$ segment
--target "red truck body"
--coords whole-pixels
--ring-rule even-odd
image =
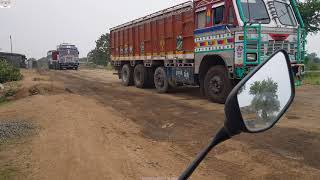
[[[151,56],[176,56],[185,54],[184,59],[193,59],[194,45],[194,14],[192,6],[192,3],[188,2],[153,14],[116,27],[111,30],[111,39],[112,55],[115,60],[136,60],[140,59],[142,60],[151,59]],[[177,47],[177,41],[181,40],[181,48]]]

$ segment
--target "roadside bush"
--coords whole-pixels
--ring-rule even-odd
[[[311,72],[307,73],[304,77],[304,82],[307,84],[316,85],[320,85],[320,73],[318,72]]]
[[[22,79],[22,74],[20,73],[20,69],[13,66],[6,62],[5,60],[1,59],[0,60],[0,83],[3,83],[13,81],[17,81]]]
[[[309,70],[311,71],[315,71],[319,70],[319,67],[320,65],[316,63],[310,63],[308,66]]]

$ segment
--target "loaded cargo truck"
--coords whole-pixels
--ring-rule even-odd
[[[224,103],[233,86],[242,79],[256,66],[265,60],[279,49],[284,49],[289,53],[293,71],[299,81],[304,71],[305,37],[304,25],[296,4],[295,0],[193,0],[149,15],[129,22],[110,29],[112,54],[112,64],[117,71],[124,86],[134,85],[139,88],[155,86],[158,92],[165,93],[171,88],[186,85],[200,86],[200,92],[213,102]]]
[[[48,51],[47,56],[49,69],[61,70],[64,69],[73,69],[77,70],[79,65],[79,52],[76,46],[71,44],[65,43],[64,43],[57,46],[57,50],[54,50]]]

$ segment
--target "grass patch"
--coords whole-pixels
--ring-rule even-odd
[[[110,71],[114,70],[112,65],[110,64],[112,63],[108,63],[106,67],[105,65],[105,69],[109,71]]]
[[[0,105],[2,105],[6,103],[7,102],[7,98],[3,96],[0,96]]]
[[[12,89],[10,89],[8,90],[3,93],[2,92],[2,96],[0,93],[0,105],[2,105],[8,102],[12,96],[13,97],[16,93],[16,90]]]
[[[320,72],[311,72],[307,73],[304,77],[304,82],[307,84],[316,85],[320,85]]]

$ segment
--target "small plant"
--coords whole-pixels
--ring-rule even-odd
[[[113,70],[113,65],[112,67],[111,63],[108,63],[106,67],[105,65],[105,69],[110,71]]]
[[[20,69],[13,66],[8,63],[3,59],[0,59],[0,83],[3,83],[13,81],[17,81],[22,79],[22,74],[20,73]]]

